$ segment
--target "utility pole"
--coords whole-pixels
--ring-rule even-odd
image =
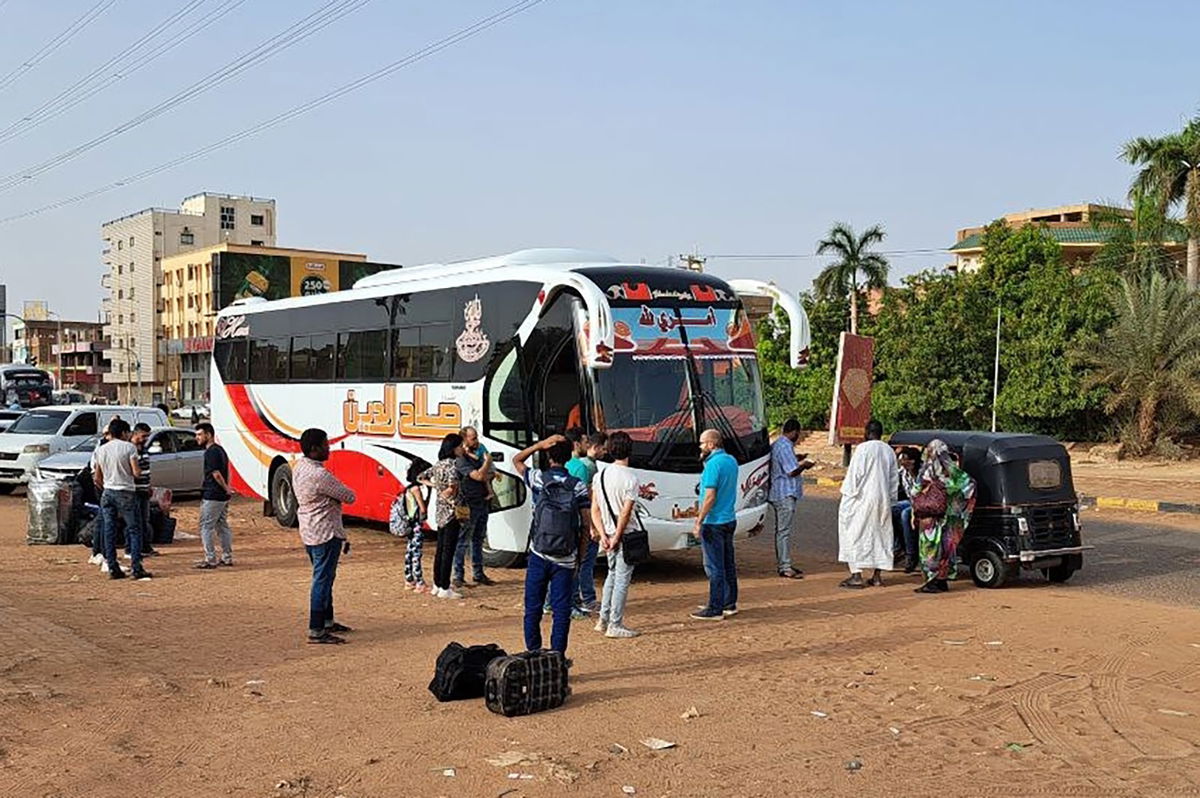
[[[1001,333],[1001,326],[1002,306],[998,305],[997,312],[997,319],[995,345],[994,372],[993,391],[993,402],[991,424],[991,431],[994,433],[997,429],[997,407],[999,380]]]

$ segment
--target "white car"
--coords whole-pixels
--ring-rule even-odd
[[[28,410],[0,435],[0,495],[10,493],[13,489],[26,483],[35,472],[40,461],[53,454],[72,448],[86,438],[101,433],[113,418],[119,417],[132,425],[141,422],[157,427],[168,426],[168,420],[162,411],[154,407],[94,405],[74,405],[65,407],[49,406]]]
[[[184,405],[171,411],[171,416],[176,419],[189,420],[192,418],[193,407],[200,419],[208,419],[210,416],[209,406],[207,404],[195,403],[197,404]]]

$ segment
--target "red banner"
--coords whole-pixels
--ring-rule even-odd
[[[842,332],[840,339],[838,360],[830,421],[829,440],[831,445],[860,444],[865,438],[865,427],[871,416],[871,393],[873,381],[873,338]]]

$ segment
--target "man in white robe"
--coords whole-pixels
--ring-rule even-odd
[[[896,498],[899,485],[897,458],[891,447],[882,441],[883,425],[874,419],[866,425],[866,441],[856,448],[841,487],[842,496],[839,508],[839,561],[847,563],[851,576],[838,585],[845,588],[860,589],[868,585],[882,585],[881,572],[893,568],[893,533],[891,521],[891,508]],[[874,574],[869,582],[864,582],[862,574],[866,568],[874,568]]]

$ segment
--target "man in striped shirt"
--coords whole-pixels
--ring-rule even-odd
[[[134,427],[130,442],[137,448],[140,473],[134,478],[136,497],[142,522],[141,548],[143,557],[158,555],[152,546],[152,530],[150,522],[151,471],[151,459],[147,450],[151,433],[150,425],[140,421]],[[126,540],[125,559],[132,559],[128,534]]]
[[[313,568],[310,596],[310,614],[308,642],[315,644],[339,644],[347,641],[338,635],[353,630],[335,621],[333,605],[333,588],[340,554],[350,551],[342,520],[342,505],[355,502],[355,494],[324,467],[331,451],[325,430],[310,428],[303,432],[300,443],[303,456],[295,465],[292,478],[293,491],[297,501],[300,536]]]

